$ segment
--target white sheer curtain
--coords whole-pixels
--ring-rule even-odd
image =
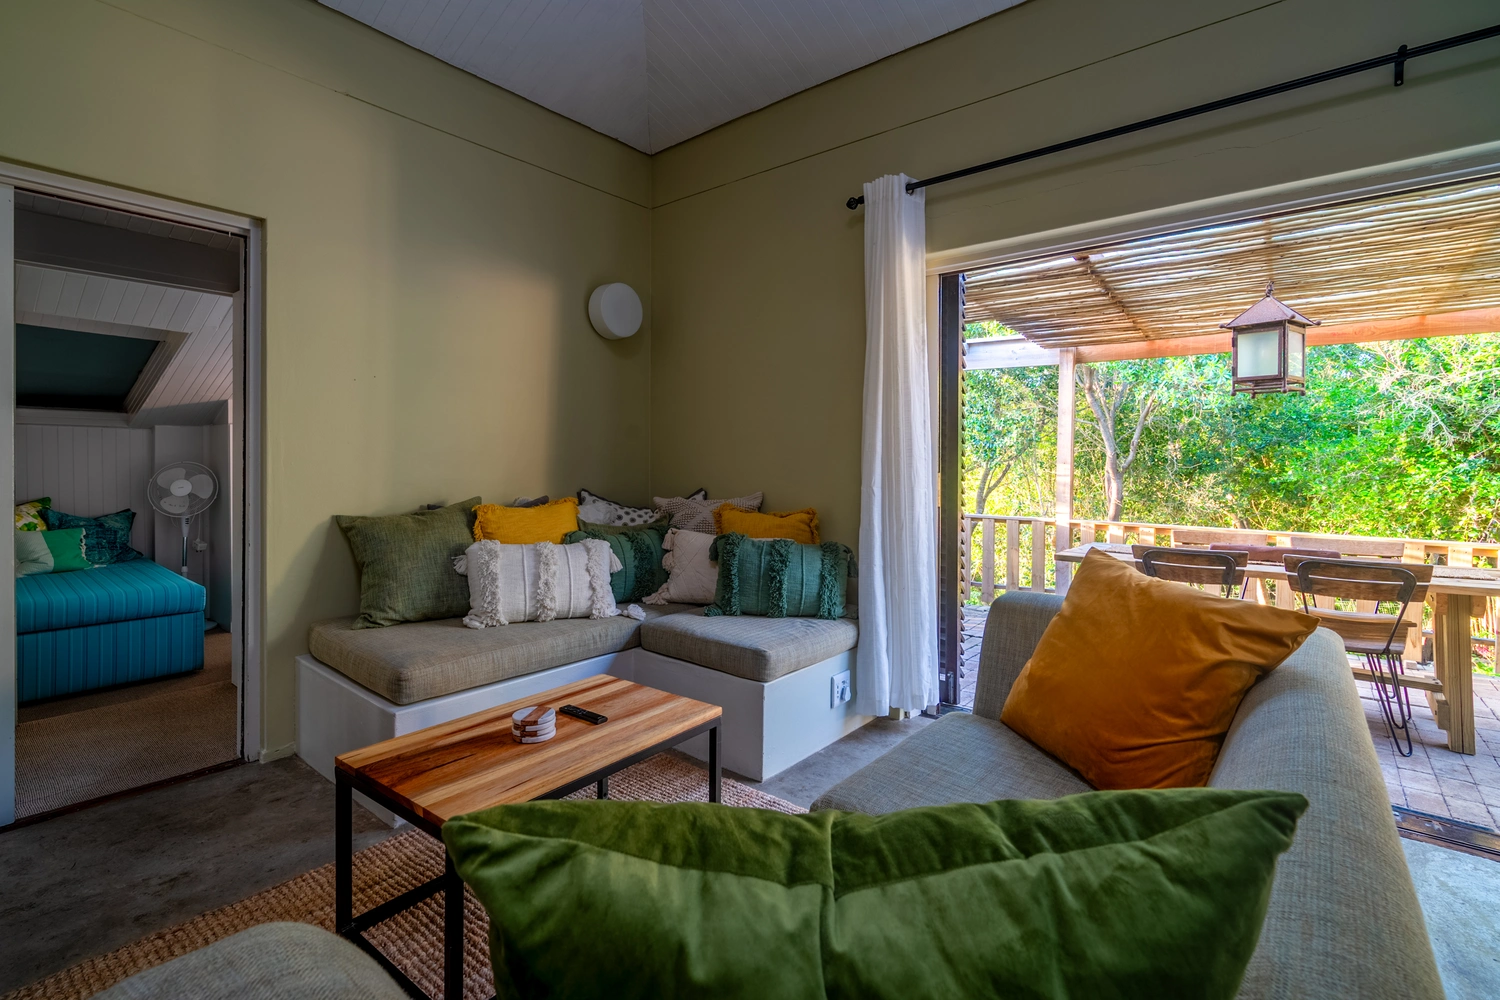
[[[866,341],[863,421],[862,494],[859,558],[859,636],[856,667],[856,709],[863,714],[885,715],[893,708],[917,712],[937,702],[937,614],[934,467],[932,448],[929,363],[926,335],[924,191],[906,194],[907,176],[886,176],[865,185],[865,235]]]

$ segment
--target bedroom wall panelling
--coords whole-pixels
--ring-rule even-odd
[[[219,496],[206,514],[204,537],[209,541],[207,577],[209,617],[225,630],[231,627],[233,611],[232,556],[237,534],[232,529],[237,492],[232,486],[235,474],[231,446],[231,426],[227,420],[227,406],[223,421],[205,427],[207,465],[214,471],[220,482]]]
[[[150,557],[155,550],[155,519],[146,497],[145,486],[153,467],[153,431],[147,429],[26,424],[15,426],[15,503],[48,496],[54,509],[90,518],[128,508],[137,513],[132,532],[132,546]]]

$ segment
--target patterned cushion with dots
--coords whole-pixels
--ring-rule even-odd
[[[579,509],[578,514],[579,520],[595,525],[618,526],[646,526],[661,517],[660,511],[653,507],[632,507],[606,499],[585,489],[578,491]],[[691,495],[693,499],[707,500],[707,491],[701,488]]]

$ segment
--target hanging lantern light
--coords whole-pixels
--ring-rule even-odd
[[[1319,325],[1320,321],[1310,319],[1273,297],[1273,283],[1268,283],[1265,296],[1233,320],[1221,325],[1232,332],[1232,393],[1247,392],[1253,396],[1265,393],[1305,393],[1306,327]]]

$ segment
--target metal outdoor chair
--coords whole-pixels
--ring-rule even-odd
[[[1286,555],[1283,561],[1290,583],[1301,598],[1303,612],[1317,616],[1323,625],[1342,637],[1347,653],[1363,656],[1397,752],[1403,756],[1412,755],[1410,689],[1403,683],[1404,667],[1403,652],[1409,630],[1420,625],[1405,618],[1410,604],[1424,602],[1433,571],[1432,565],[1374,561],[1312,558],[1300,555]],[[1317,606],[1318,597],[1374,603],[1371,611],[1349,611]],[[1381,605],[1396,607],[1395,615],[1380,612]]]
[[[1202,549],[1159,547],[1136,544],[1131,547],[1137,567],[1148,576],[1207,588],[1216,585],[1222,588],[1222,597],[1231,598],[1243,587],[1248,557],[1244,551],[1228,551],[1218,552]]]
[[[1220,542],[1209,544],[1210,551],[1243,551],[1247,553],[1249,562],[1283,564],[1284,556],[1290,554],[1302,556],[1335,559],[1341,558],[1341,553],[1332,550],[1306,549],[1284,546],[1231,543]],[[1240,598],[1246,599],[1250,582],[1248,576],[1241,587]]]

